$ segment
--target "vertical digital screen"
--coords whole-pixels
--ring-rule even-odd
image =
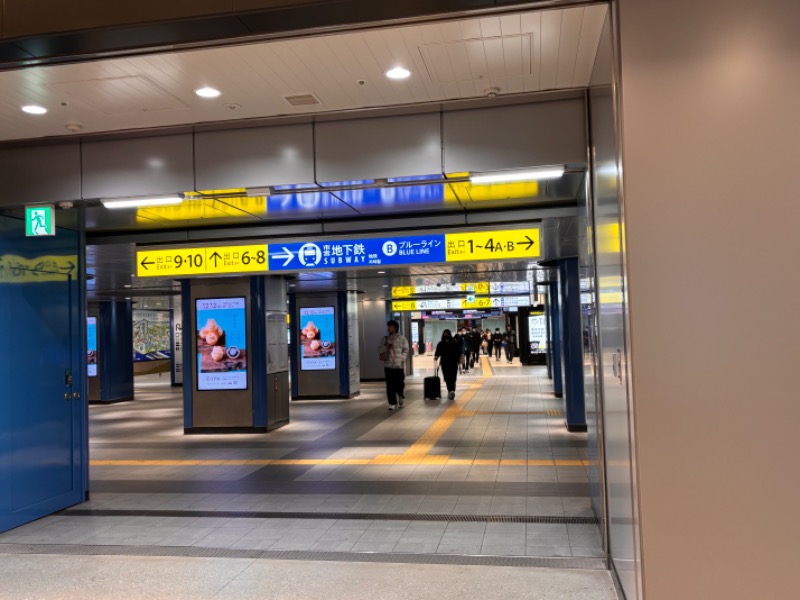
[[[547,333],[545,316],[542,314],[531,314],[528,318],[530,349],[531,354],[543,353],[547,351]]]
[[[336,370],[336,345],[334,307],[311,307],[309,308],[300,308],[300,333],[299,337],[301,349],[301,355],[300,366],[301,370],[313,371],[318,370]]]
[[[97,372],[98,345],[97,342],[97,317],[87,317],[87,373],[88,377],[97,377]]]
[[[196,299],[197,370],[197,387],[198,391],[221,390],[247,390],[247,331],[245,298]]]

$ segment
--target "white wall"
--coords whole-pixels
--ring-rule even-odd
[[[800,538],[800,479],[798,475],[800,398],[796,375],[800,326],[796,304],[800,294],[800,234],[800,168],[800,2],[793,0],[702,2],[695,0],[620,0],[625,236],[627,242],[634,398],[639,467],[645,598],[649,600],[788,598],[798,597],[797,545]]]

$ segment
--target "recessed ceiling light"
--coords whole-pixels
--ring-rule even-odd
[[[41,106],[37,105],[27,105],[21,107],[21,110],[26,113],[36,115],[42,115],[48,113],[47,109]]]
[[[124,288],[130,288],[133,287],[129,284],[126,284],[125,283]]]
[[[387,272],[385,271],[378,271],[378,274],[384,274]]]
[[[389,286],[386,284],[385,284],[381,287],[386,288]]]
[[[220,96],[221,92],[215,88],[207,87],[201,87],[203,88],[196,89],[195,92],[196,95],[203,98],[216,98]]]
[[[398,66],[387,71],[385,74],[388,78],[396,80],[401,80],[410,77],[411,71],[402,67]]]

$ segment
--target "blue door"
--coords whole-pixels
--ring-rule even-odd
[[[78,277],[79,234],[61,229],[54,239],[24,239],[24,223],[0,216],[0,336],[3,341],[0,353],[0,531],[10,529],[80,502],[84,496],[84,399],[82,294]]]

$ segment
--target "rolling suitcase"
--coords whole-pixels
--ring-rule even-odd
[[[434,376],[425,377],[424,382],[424,398],[433,400],[434,399],[441,399],[441,381],[438,375],[438,367],[435,371]]]

